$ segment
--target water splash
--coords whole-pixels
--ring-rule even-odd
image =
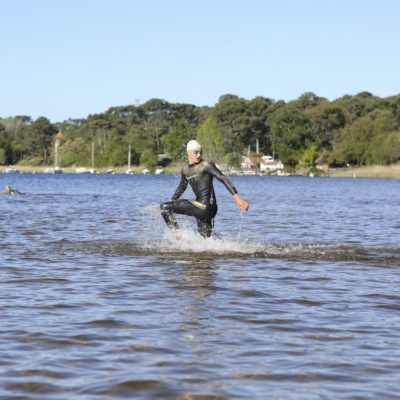
[[[332,262],[342,262],[352,261],[375,265],[382,268],[400,265],[400,246],[365,246],[334,244],[275,243],[269,242],[250,243],[243,241],[237,241],[214,237],[204,238],[190,228],[178,230],[180,239],[176,238],[177,233],[165,228],[163,235],[159,239],[102,240],[78,242],[62,241],[54,246],[61,247],[60,251],[82,252],[86,254],[103,254],[109,256],[144,256],[205,257],[217,258],[224,257],[279,259],[294,261],[305,261],[322,260]]]
[[[250,255],[262,250],[262,246],[256,243],[252,244],[248,243],[245,241],[230,241],[228,238],[216,237],[203,238],[198,233],[187,227],[185,227],[176,232],[167,229],[164,231],[163,240],[160,241],[160,245],[165,251],[180,252],[201,253],[220,254],[245,254]]]
[[[353,261],[374,264],[381,267],[400,265],[400,246],[365,246],[349,244],[331,243],[293,243],[264,241],[260,242],[255,242],[242,237],[243,233],[244,216],[242,211],[239,231],[229,235],[216,233],[211,238],[204,238],[195,230],[192,217],[178,216],[180,228],[177,232],[167,228],[161,216],[158,205],[150,205],[141,209],[142,221],[139,232],[135,233],[135,238],[123,240],[115,239],[78,242],[63,241],[59,244],[64,252],[67,248],[73,251],[81,251],[87,254],[101,253],[106,255],[127,256],[166,256],[171,255],[181,257],[193,256],[204,257],[225,257],[285,259],[294,261],[299,260]]]
[[[242,229],[244,224],[244,217],[243,210],[240,210],[240,225],[237,235],[237,241],[240,241]]]
[[[141,209],[142,220],[141,245],[143,249],[155,252],[180,252],[203,253],[209,252],[215,254],[230,254],[234,253],[251,254],[261,250],[260,246],[255,243],[251,244],[245,239],[241,238],[244,221],[243,211],[239,211],[240,215],[240,226],[235,239],[231,239],[227,233],[222,234],[214,231],[212,237],[208,238],[204,238],[196,232],[193,222],[194,218],[181,215],[175,215],[178,219],[180,227],[178,231],[173,231],[167,228],[160,214],[160,210],[158,205],[149,205]]]
[[[163,229],[165,228],[165,224],[161,216],[160,211],[160,207],[157,203],[157,205],[150,205],[143,207],[139,210],[141,214],[141,235],[143,239],[157,237],[161,237]]]

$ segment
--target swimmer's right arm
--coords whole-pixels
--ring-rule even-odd
[[[188,182],[185,175],[182,173],[180,182],[171,200],[174,201],[180,198],[181,195],[183,194],[187,187],[188,183]]]

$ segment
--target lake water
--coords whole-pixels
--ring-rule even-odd
[[[398,399],[400,391],[400,180],[281,177],[231,177],[239,192],[250,204],[250,212],[242,214],[222,184],[214,182],[219,206],[214,237],[204,240],[195,233],[191,218],[180,218],[184,236],[178,241],[166,231],[156,204],[170,199],[179,181],[179,176],[0,174],[0,190],[9,185],[27,194],[23,196],[0,195],[0,399],[76,400],[121,398],[136,399]],[[183,197],[193,198],[189,187]]]

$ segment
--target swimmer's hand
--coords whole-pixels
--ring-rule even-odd
[[[243,199],[237,194],[236,195],[235,193],[234,198],[236,202],[236,203],[241,210],[243,210],[248,211],[249,205],[247,201]]]

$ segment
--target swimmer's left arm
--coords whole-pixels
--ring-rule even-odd
[[[233,196],[236,202],[236,203],[241,210],[248,210],[249,206],[248,202],[240,197],[235,187],[231,181],[217,168],[215,164],[210,162],[209,164],[208,162],[209,169],[209,173],[215,177],[217,179],[223,183],[228,190]]]
[[[228,191],[233,195],[237,194],[237,191],[235,187],[231,181],[223,174],[213,162],[208,162],[207,164],[206,171],[211,175],[224,184]]]

